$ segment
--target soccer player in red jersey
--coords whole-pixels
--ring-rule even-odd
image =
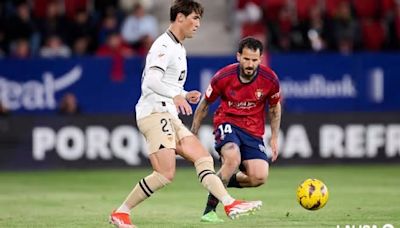
[[[278,138],[281,116],[280,93],[279,79],[275,73],[268,67],[260,64],[263,51],[262,42],[253,38],[249,37],[241,40],[237,54],[237,63],[229,65],[219,70],[213,77],[203,98],[196,109],[191,129],[193,133],[197,134],[202,121],[206,117],[210,104],[220,98],[220,104],[214,115],[215,150],[221,155],[222,166],[218,173],[224,184],[228,187],[256,187],[264,184],[268,176],[269,164],[278,158]],[[215,212],[218,201],[213,195],[209,194],[206,208],[202,220],[208,222],[221,222]],[[267,151],[262,139],[265,129],[265,112],[267,103],[271,128],[271,137],[269,143],[272,151]],[[239,168],[240,172],[234,172]]]

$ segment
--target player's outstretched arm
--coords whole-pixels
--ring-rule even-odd
[[[201,125],[202,120],[207,116],[209,108],[209,104],[206,100],[205,97],[203,97],[196,109],[194,115],[191,128],[192,134],[193,132],[196,136],[197,134],[199,129]]]
[[[278,138],[280,125],[281,119],[281,105],[282,104],[278,103],[277,104],[269,107],[269,114],[271,130],[271,137],[269,142],[272,152],[272,161],[276,160],[278,156]]]

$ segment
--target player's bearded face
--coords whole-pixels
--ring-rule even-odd
[[[237,58],[240,64],[241,71],[241,75],[245,77],[250,78],[254,75],[261,61],[261,57],[260,50],[255,50],[257,51],[248,48],[244,48],[241,54],[237,52]]]

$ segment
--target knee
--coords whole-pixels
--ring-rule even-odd
[[[266,182],[267,178],[267,175],[255,175],[250,177],[250,185],[253,187],[257,187],[262,185]]]
[[[170,182],[172,182],[175,176],[175,169],[170,170],[158,171],[158,173],[159,173],[163,176]]]
[[[241,162],[241,159],[239,147],[234,143],[227,143],[222,149],[221,153],[222,155],[223,161],[223,165],[226,167],[231,170],[234,170],[238,168]]]
[[[231,177],[235,172],[240,164],[240,159],[238,160],[232,159],[234,160],[229,160],[225,159],[223,163],[219,172],[220,172],[220,176],[223,182],[228,184]]]

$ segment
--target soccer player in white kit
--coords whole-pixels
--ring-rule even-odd
[[[142,77],[142,94],[136,106],[136,115],[138,128],[145,137],[147,142],[150,162],[154,171],[139,181],[118,209],[113,212],[110,217],[110,222],[117,227],[134,227],[130,220],[130,211],[145,199],[151,196],[154,192],[170,183],[174,178],[176,166],[176,153],[194,163],[198,177],[203,186],[219,200],[224,206],[227,216],[234,218],[257,209],[261,206],[261,201],[247,201],[236,200],[229,195],[219,177],[215,175],[213,159],[197,138],[183,124],[177,114],[192,115],[192,109],[188,102],[195,104],[199,102],[201,94],[198,90],[185,91],[183,87],[187,76],[187,68],[186,51],[182,44],[185,39],[193,37],[200,25],[200,20],[203,13],[203,7],[197,2],[190,0],[176,0],[170,8],[170,19],[171,23],[167,31],[157,38],[150,49],[146,59],[146,64]]]

